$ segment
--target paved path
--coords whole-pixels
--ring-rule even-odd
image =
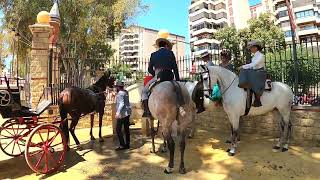
[[[223,142],[228,135],[214,130],[199,129],[194,139],[188,140],[186,150],[186,155],[185,162],[188,173],[185,175],[178,174],[179,154],[179,149],[177,144],[176,147],[175,172],[171,175],[164,174],[163,171],[167,164],[168,154],[152,154],[149,152],[151,147],[150,140],[144,137],[136,130],[132,130],[132,149],[127,151],[119,152],[114,151],[115,144],[112,137],[106,137],[111,135],[111,127],[104,127],[103,130],[105,138],[104,144],[97,141],[89,142],[89,129],[75,130],[82,144],[82,150],[78,150],[72,149],[67,155],[65,166],[59,169],[57,173],[50,175],[37,175],[30,170],[25,161],[24,157],[12,158],[8,157],[0,151],[0,179],[42,179],[46,178],[51,179],[117,179],[125,180],[144,179],[148,180],[185,179],[207,180],[226,179],[250,179],[254,180],[261,179],[299,179],[303,180],[310,179],[319,179],[320,175],[320,148],[302,147],[292,147],[289,152],[283,153],[273,153],[271,149],[274,140],[264,137],[254,137],[247,135],[242,135],[242,141],[239,146],[239,153],[234,157],[228,157],[225,152],[227,145]],[[157,144],[161,144],[161,139],[157,139]],[[94,130],[97,138],[98,128]]]

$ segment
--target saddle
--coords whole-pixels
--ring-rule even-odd
[[[174,87],[174,92],[176,92],[177,97],[177,101],[180,107],[181,106],[185,104],[184,99],[182,93],[181,87],[178,82],[179,81],[171,80],[170,81],[171,83]],[[161,81],[161,79],[158,79],[160,80],[154,82],[155,83],[150,84],[149,89],[150,90],[148,96],[150,96],[152,92],[152,89],[162,82],[163,82],[165,81]]]
[[[254,92],[250,89],[243,89],[247,92],[246,103],[246,107],[244,116],[247,116],[249,114],[253,101]],[[272,90],[272,84],[271,75],[269,74],[267,74],[267,77],[265,83],[265,87],[264,91],[269,92],[273,91]]]

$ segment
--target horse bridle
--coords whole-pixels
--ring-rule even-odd
[[[203,74],[204,74],[208,73],[209,84],[209,88],[207,89],[203,89],[203,92],[209,91],[209,97],[210,95],[209,100],[213,95],[213,89],[210,87],[214,87],[211,84],[211,78],[209,72],[209,70],[206,66],[202,65],[201,66],[205,71],[199,73],[200,75],[200,77],[203,84]],[[235,81],[237,77],[235,77],[228,87],[221,93],[221,96],[224,95],[234,82]]]
[[[211,84],[211,80],[208,68],[206,66],[202,65],[200,65],[205,71],[198,73],[199,74],[201,79],[200,80],[203,84],[204,80],[203,75],[207,73],[208,75],[208,77],[207,77],[209,80],[209,88],[207,89],[203,89],[203,92],[209,91],[209,96],[213,97],[212,96],[212,94],[213,90]]]

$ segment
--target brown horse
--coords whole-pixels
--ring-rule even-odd
[[[67,140],[69,143],[69,135],[68,130],[70,132],[77,145],[81,144],[80,143],[75,134],[75,128],[81,116],[87,115],[87,114],[91,113],[91,127],[90,132],[91,140],[95,140],[95,139],[92,133],[93,124],[94,116],[94,112],[99,113],[99,134],[100,142],[104,141],[101,134],[102,123],[102,119],[104,114],[105,102],[106,99],[105,94],[106,88],[108,87],[112,88],[114,84],[115,78],[111,76],[110,71],[107,71],[98,81],[89,87],[85,89],[80,88],[76,87],[67,88],[61,92],[58,100],[59,104],[59,108],[61,119],[65,120],[64,121],[61,128],[65,134]],[[70,129],[68,129],[68,122],[67,117],[68,113],[72,119]]]

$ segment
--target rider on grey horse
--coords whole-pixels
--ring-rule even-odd
[[[179,81],[180,79],[177,66],[176,59],[174,54],[171,50],[172,48],[172,44],[168,39],[164,38],[159,38],[156,40],[156,44],[159,49],[159,50],[151,54],[150,62],[149,64],[148,71],[153,77],[146,85],[143,89],[142,92],[142,100],[144,112],[142,117],[151,117],[151,114],[149,110],[148,103],[148,98],[150,91],[149,86],[150,88],[150,85],[157,81],[170,81],[174,79],[174,77],[176,81]]]
[[[260,99],[265,89],[265,83],[267,74],[265,70],[265,57],[261,52],[262,48],[261,44],[257,41],[251,41],[248,43],[248,47],[250,50],[254,55],[250,63],[242,66],[241,68],[239,80],[239,86],[240,88],[244,88],[248,90],[250,89],[254,92],[255,96],[255,99],[253,105],[254,107],[258,107],[262,106]]]

